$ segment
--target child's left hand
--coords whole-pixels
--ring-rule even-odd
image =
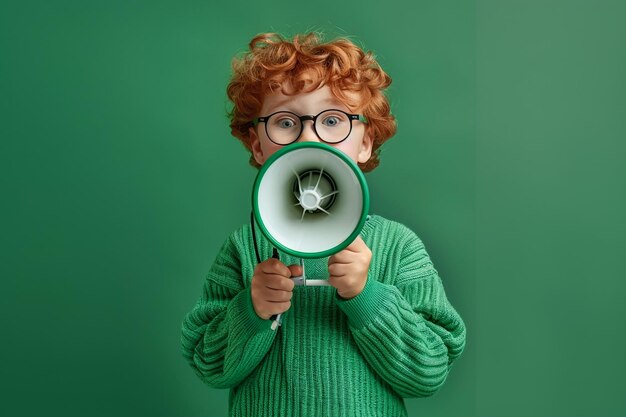
[[[360,236],[358,236],[347,248],[331,256],[328,263],[329,279],[329,284],[336,288],[339,296],[344,299],[350,299],[360,294],[366,284],[372,253]]]

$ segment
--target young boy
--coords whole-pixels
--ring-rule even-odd
[[[443,384],[453,363],[464,350],[466,332],[463,320],[447,300],[441,280],[420,239],[405,225],[371,214],[359,235],[347,248],[329,258],[304,260],[308,279],[328,279],[330,286],[296,287],[290,277],[302,274],[298,259],[281,252],[280,260],[272,258],[273,245],[257,231],[256,242],[262,262],[257,264],[251,227],[248,223],[232,233],[223,245],[207,275],[200,300],[186,316],[182,328],[182,348],[184,356],[200,378],[213,388],[230,388],[229,407],[232,416],[406,416],[403,398],[432,396]],[[250,43],[250,50],[243,58],[233,60],[234,75],[226,91],[235,105],[230,113],[232,133],[251,151],[250,163],[258,168],[276,151],[295,141],[325,142],[347,154],[365,173],[379,164],[377,149],[395,133],[396,126],[383,90],[392,82],[370,53],[366,54],[346,38],[322,44],[314,33],[288,40],[272,33],[257,35]],[[346,137],[328,134],[323,126],[352,123]],[[272,330],[270,316],[285,313],[279,329]],[[360,114],[356,120],[341,119],[343,114]],[[291,131],[287,136],[277,131],[277,127]]]

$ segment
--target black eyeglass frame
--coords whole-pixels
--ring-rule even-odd
[[[352,120],[359,120],[364,123],[368,123],[365,116],[358,114],[351,114],[339,109],[326,109],[314,116],[310,115],[303,115],[301,116],[292,112],[283,110],[277,111],[267,116],[259,117],[256,118],[251,121],[254,127],[255,126],[262,122],[265,126],[265,132],[270,141],[280,146],[286,146],[295,142],[299,139],[304,129],[304,121],[309,120],[313,121],[313,130],[320,140],[328,144],[337,144],[343,142],[350,136],[353,125]],[[320,115],[330,111],[337,111],[347,115],[350,122],[350,129],[347,135],[342,140],[335,142],[328,142],[321,138],[316,128],[316,120]],[[266,122],[273,116],[279,113],[288,113],[293,115],[300,120],[300,131],[294,140],[285,144],[278,143],[273,140],[269,134]]]

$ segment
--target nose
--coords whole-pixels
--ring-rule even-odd
[[[297,142],[320,142],[320,140],[315,132],[313,122],[312,120],[305,120],[303,123],[303,130]]]

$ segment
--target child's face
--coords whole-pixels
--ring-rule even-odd
[[[266,116],[277,111],[285,110],[301,115],[309,115],[313,116],[327,109],[337,109],[352,113],[352,111],[334,96],[327,85],[311,92],[288,96],[278,92],[265,97],[259,116]],[[372,142],[371,138],[365,134],[365,123],[354,120],[352,124],[352,130],[347,138],[338,144],[328,144],[340,150],[350,157],[356,163],[366,163],[371,156]],[[255,160],[261,165],[275,152],[285,147],[272,142],[267,136],[263,123],[259,123],[255,128],[250,128],[251,144]],[[324,142],[315,134],[312,121],[307,120],[303,122],[303,130],[297,142]]]

